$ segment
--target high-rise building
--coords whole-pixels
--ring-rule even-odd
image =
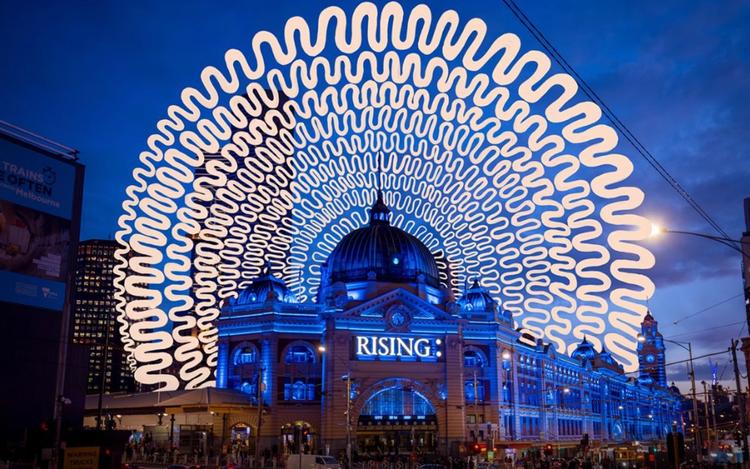
[[[114,255],[119,246],[116,241],[94,239],[81,242],[78,247],[75,266],[74,308],[71,329],[73,343],[84,345],[89,349],[87,385],[87,392],[93,394],[102,391],[106,393],[121,392],[133,392],[135,388],[133,375],[127,363],[126,354],[123,349],[116,317],[113,280],[114,268],[117,263]]]

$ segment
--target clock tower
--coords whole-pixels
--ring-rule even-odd
[[[641,333],[638,342],[637,351],[639,362],[639,368],[640,372],[639,381],[644,384],[652,384],[657,386],[666,388],[667,384],[666,380],[665,363],[665,349],[663,337],[658,330],[658,323],[648,310],[641,325]]]

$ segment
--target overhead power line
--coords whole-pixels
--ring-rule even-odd
[[[657,172],[714,230],[725,238],[732,239],[712,217],[700,205],[689,193],[668,171],[614,113],[599,96],[566,60],[516,4],[513,0],[503,0],[506,5],[516,17],[566,72],[575,78],[581,89],[589,99],[597,103],[610,121],[617,129],[631,144],[636,150]]]
[[[704,328],[697,330],[690,331],[672,335],[666,337],[666,339],[671,339],[683,337],[701,333],[709,331],[714,330],[725,328],[738,325],[744,324],[747,322],[744,320],[739,321],[711,327],[709,328]]]
[[[683,317],[673,322],[674,325],[710,310],[716,307],[724,304],[728,302],[744,295],[744,293],[742,292],[708,306],[693,313]]]

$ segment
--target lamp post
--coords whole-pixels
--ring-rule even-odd
[[[346,449],[347,467],[352,468],[351,455],[352,450],[351,437],[351,373],[349,372],[341,378],[346,381],[346,399],[347,397],[346,406],[346,434],[347,440],[346,445]]]
[[[719,243],[731,249],[740,254],[743,263],[746,267],[750,261],[750,252],[749,243],[746,238],[750,229],[750,211],[747,210],[750,206],[749,199],[745,199],[745,213],[746,223],[748,230],[742,240],[737,240],[721,236],[715,236],[702,233],[680,230],[673,230],[664,228],[652,222],[650,237],[655,237],[659,235],[668,233],[695,237],[712,241]],[[745,270],[743,266],[745,305],[746,321],[749,328],[750,326],[750,281],[745,276]],[[742,349],[745,352],[746,362],[750,356],[750,339],[744,337]],[[695,386],[693,382],[693,393],[694,413],[696,416],[695,393]],[[750,383],[750,371],[748,374],[748,380]],[[741,412],[745,413],[746,409],[742,408]],[[738,384],[738,393],[742,392],[741,391]],[[698,449],[696,446],[696,454],[698,455]],[[693,369],[691,358],[691,370]],[[701,432],[693,432],[697,435]],[[690,372],[694,375],[694,370]]]
[[[665,341],[676,345],[688,351],[690,368],[691,387],[693,414],[693,422],[696,430],[699,428],[698,424],[698,411],[696,391],[695,373],[691,342],[683,342],[667,339],[662,339]],[[700,431],[694,431],[693,434],[694,443],[696,454],[696,459],[699,464],[702,460],[702,454],[699,450],[700,445]],[[646,340],[642,334],[638,334],[637,340],[642,343]]]
[[[345,413],[346,419],[346,451],[347,467],[352,468],[352,436],[351,413],[351,403],[352,385],[351,372],[350,370],[340,378],[346,383],[346,409]],[[318,351],[322,354],[327,353],[327,348],[322,342],[318,347]],[[333,359],[337,358],[335,351],[327,355]]]
[[[512,357],[510,349],[504,348],[501,354],[502,362],[501,367],[503,371],[502,395],[503,399],[502,400],[510,411],[512,416],[512,398],[510,374],[510,361]],[[505,438],[514,439],[511,430],[505,426],[505,415],[501,412],[499,423],[502,430],[501,435]],[[507,388],[507,400],[505,392]]]
[[[742,250],[739,246],[746,243],[742,241],[724,237],[689,231],[668,229],[660,226],[658,224],[652,223],[650,237],[656,237],[662,234],[674,234],[692,236],[717,242],[737,252],[748,260],[750,260],[750,256]]]

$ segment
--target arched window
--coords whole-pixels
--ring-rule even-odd
[[[427,398],[416,390],[408,389],[399,386],[395,386],[379,391],[370,397],[364,406],[361,415],[366,416],[399,416],[410,415],[423,416],[436,414],[434,408]]]
[[[232,365],[237,366],[256,363],[258,357],[257,348],[253,344],[249,343],[243,343],[236,347],[233,353],[232,358]]]
[[[282,377],[283,381],[283,397],[285,401],[311,401],[319,398],[319,390],[316,393],[316,386],[319,388],[321,383],[320,372],[317,362],[317,356],[312,345],[304,341],[291,342],[282,353],[282,358],[285,365]]]
[[[311,346],[306,343],[294,343],[288,347],[283,361],[287,364],[316,363],[315,362],[316,357]]]
[[[487,366],[487,360],[484,354],[480,349],[473,347],[468,347],[464,352],[464,367],[471,368],[483,368]]]

